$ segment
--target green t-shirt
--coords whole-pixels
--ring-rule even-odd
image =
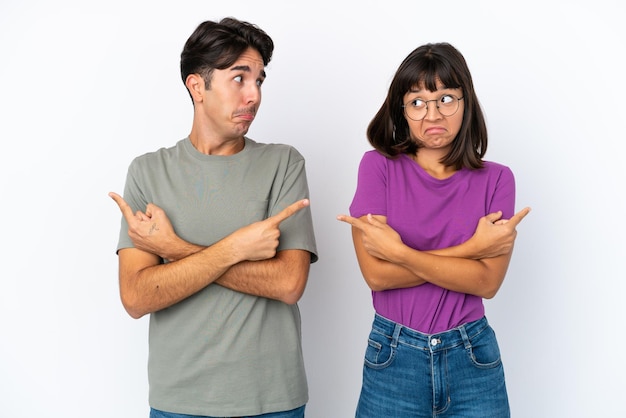
[[[197,293],[170,307],[150,315],[148,369],[151,407],[166,411],[194,415],[228,416],[260,414],[294,409],[308,402],[308,392],[301,345],[301,324],[298,306],[230,290],[216,284],[212,284]],[[216,156],[201,154],[186,137],[173,147],[136,157],[129,168],[123,197],[134,210],[144,210],[149,202],[162,208],[168,216],[177,234],[187,241],[200,245],[209,246],[241,227],[276,214],[293,202],[309,197],[304,158],[294,147],[280,144],[260,144],[246,137],[244,150],[232,156]],[[281,223],[279,249],[302,249],[311,252],[311,262],[318,260],[310,207],[306,207]],[[118,248],[133,247],[127,233],[127,224],[123,218]]]

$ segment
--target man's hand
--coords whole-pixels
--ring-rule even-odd
[[[303,199],[288,206],[279,213],[264,220],[256,222],[241,228],[230,235],[228,239],[232,240],[233,249],[241,261],[247,260],[251,261],[264,260],[274,257],[279,243],[280,232],[279,227],[282,222],[303,208],[309,206],[309,199]]]
[[[171,256],[167,254],[167,248],[174,248],[179,245],[184,241],[177,236],[168,217],[162,209],[156,205],[149,203],[146,207],[145,212],[139,211],[133,214],[131,207],[125,201],[121,196],[113,192],[108,195],[116,202],[120,209],[129,226],[128,234],[136,248],[159,256],[165,259],[171,259]]]
[[[187,242],[177,236],[165,211],[153,203],[147,204],[145,212],[139,211],[133,214],[132,209],[119,194],[112,192],[108,194],[118,205],[129,226],[128,234],[136,248],[173,261],[201,250],[203,247]],[[280,233],[279,224],[301,209],[309,205],[309,199],[304,199],[290,205],[276,215],[241,228],[225,238],[230,240],[233,252],[240,261],[248,260],[252,261],[268,259],[274,257],[278,246]]]

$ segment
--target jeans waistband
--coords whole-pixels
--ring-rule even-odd
[[[463,345],[467,348],[471,347],[471,339],[489,327],[489,325],[486,317],[459,326],[449,330],[433,334],[426,334],[390,320],[378,314],[375,314],[372,330],[388,336],[392,339],[392,345],[396,345],[400,342],[422,349],[434,352],[449,349]]]

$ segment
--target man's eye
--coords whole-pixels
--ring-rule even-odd
[[[258,81],[257,79],[257,83],[256,81],[258,87],[259,87],[263,84],[264,80],[260,79]]]
[[[244,78],[240,75],[235,77],[234,78],[233,80],[238,83],[241,83],[243,79]]]

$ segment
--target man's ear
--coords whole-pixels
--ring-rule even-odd
[[[204,79],[198,74],[189,74],[186,79],[185,84],[189,92],[192,97],[194,102],[198,102],[198,103],[202,102],[204,98],[205,86]]]

